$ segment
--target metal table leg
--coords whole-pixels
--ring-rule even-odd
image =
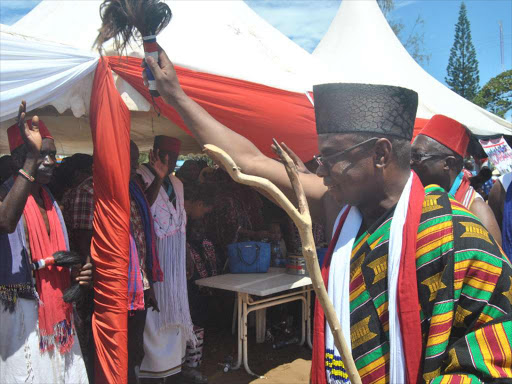
[[[243,326],[242,315],[243,317],[242,308],[242,293],[237,292],[237,330],[238,328],[237,336],[238,352],[237,359],[237,363],[231,369],[236,370],[240,368],[242,363],[242,357],[243,353],[242,348]]]
[[[237,293],[238,323],[238,349],[237,364],[231,369],[235,370],[241,367],[242,362],[247,373],[258,378],[264,378],[264,376],[257,375],[249,369],[248,358],[248,343],[247,318],[249,313],[255,311],[274,306],[298,300],[302,301],[302,339],[300,345],[304,344],[307,338],[308,345],[312,348],[311,337],[311,321],[310,314],[311,290],[305,289],[299,292],[261,300],[252,300],[248,294],[242,293]]]
[[[304,289],[302,289],[301,295],[304,299],[301,302],[302,315],[301,318],[301,341],[297,344],[301,346],[305,344],[306,337],[306,309],[307,305],[306,301],[307,301]]]

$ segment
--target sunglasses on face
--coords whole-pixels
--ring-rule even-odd
[[[350,147],[342,151],[328,156],[316,155],[314,157],[319,166],[323,166],[330,169],[335,162],[334,159],[339,159],[344,155],[356,148],[363,145],[373,141],[379,140],[379,138],[375,137],[369,139],[357,144]]]
[[[443,158],[451,155],[446,154],[430,154],[424,153],[415,152],[411,153],[411,162],[418,164],[420,164],[425,161],[430,159],[439,158]]]

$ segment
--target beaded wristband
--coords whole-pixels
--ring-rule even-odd
[[[23,169],[19,169],[18,173],[24,177],[26,179],[31,182],[33,182],[35,181],[34,177],[29,174],[24,170]]]

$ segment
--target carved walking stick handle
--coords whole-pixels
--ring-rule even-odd
[[[297,169],[295,164],[285,151],[278,144],[274,139],[276,152],[282,160],[287,172],[298,201],[298,210],[276,186],[265,178],[244,174],[229,155],[218,147],[208,144],[204,146],[205,153],[223,165],[227,172],[236,182],[265,190],[287,213],[298,228],[301,240],[303,245],[302,250],[312,282],[313,287],[323,309],[330,328],[334,336],[335,345],[340,354],[349,378],[352,384],[360,384],[361,380],[354,362],[353,358],[342,333],[340,324],[333,305],[330,301],[327,293],[318,262],[312,230],[312,222],[305,194],[299,179]]]

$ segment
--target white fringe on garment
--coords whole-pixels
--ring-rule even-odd
[[[157,316],[157,325],[159,329],[164,329],[172,325],[178,324],[182,328],[186,339],[194,343],[196,339],[190,314],[187,286],[186,271],[186,239],[185,234],[178,232],[176,234],[163,238],[157,238],[157,246],[161,268],[164,274],[164,282],[154,284],[154,289],[159,302],[160,313]]]
[[[153,285],[160,310],[156,317],[157,329],[162,330],[177,325],[184,331],[185,339],[195,345],[196,339],[193,329],[189,306],[186,273],[186,225],[187,219],[184,207],[184,198],[183,185],[179,179],[170,174],[169,179],[173,186],[176,196],[175,205],[170,201],[163,186],[160,190],[156,200],[152,206],[151,210],[155,224],[155,232],[157,239],[157,250],[161,268],[164,275],[164,281]],[[146,166],[141,166],[138,171],[142,176],[148,188],[155,177]]]

